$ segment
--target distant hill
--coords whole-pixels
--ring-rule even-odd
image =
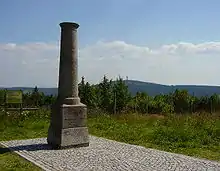
[[[137,92],[139,91],[148,93],[150,96],[154,96],[160,94],[167,94],[178,89],[184,89],[188,91],[192,96],[193,94],[198,97],[202,96],[206,96],[206,95],[210,96],[216,93],[216,94],[220,94],[220,86],[212,86],[194,85],[179,85],[171,86],[153,83],[137,81],[135,80],[127,80],[125,81],[128,86],[129,90],[133,95]]]
[[[220,86],[212,86],[192,85],[179,85],[171,86],[153,83],[139,81],[133,80],[125,80],[126,85],[127,85],[129,90],[133,95],[137,93],[135,92],[145,92],[149,94],[150,96],[154,96],[160,94],[167,94],[173,91],[175,91],[175,89],[186,89],[192,95],[198,96],[198,97],[207,95],[209,96],[215,93],[220,94]],[[42,92],[47,95],[56,95],[57,93],[57,88],[38,88],[40,92]],[[11,87],[13,88],[8,88],[6,89],[13,90],[21,90],[25,92],[28,91],[33,91],[34,88],[28,87]],[[5,88],[0,88],[0,89],[4,89]]]

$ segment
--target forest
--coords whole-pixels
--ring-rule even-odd
[[[162,94],[154,96],[150,96],[144,92],[137,92],[136,95],[131,95],[123,79],[120,77],[115,80],[108,79],[105,75],[99,84],[93,85],[86,81],[83,76],[79,85],[79,94],[82,103],[86,104],[89,109],[98,109],[104,112],[111,114],[131,113],[152,114],[163,114],[163,115],[175,113],[176,114],[180,114],[199,113],[203,112],[210,113],[214,113],[220,110],[220,97],[218,94],[214,94],[211,96],[206,96],[198,97],[190,95],[186,90],[182,90],[175,89],[172,93],[166,94]],[[23,93],[23,107],[45,107],[49,108],[53,104],[56,99],[56,96],[50,95],[46,95],[38,90],[37,85],[32,92]],[[1,99],[0,104],[5,106],[4,102],[4,98]],[[0,91],[2,97],[5,90]],[[12,107],[17,105],[7,104]]]

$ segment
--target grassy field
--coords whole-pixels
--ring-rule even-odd
[[[220,161],[220,116],[218,115],[205,114],[197,115],[189,115],[163,116],[153,115],[125,114],[116,116],[112,116],[101,114],[88,114],[88,125],[90,134],[119,141],[143,146],[167,151],[171,152],[180,153],[192,156],[210,159]],[[18,139],[36,138],[41,137],[46,137],[49,124],[49,111],[41,110],[37,112],[24,113],[21,117],[17,114],[12,114],[8,116],[1,114],[0,123],[0,128],[1,132],[0,137],[0,141]],[[0,151],[0,170],[40,170],[40,169],[14,154],[2,148]]]

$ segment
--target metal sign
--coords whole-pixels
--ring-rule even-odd
[[[14,90],[7,90],[6,93],[6,103],[9,104],[21,104],[22,102],[22,91]]]

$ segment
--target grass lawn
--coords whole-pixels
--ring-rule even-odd
[[[24,159],[20,157],[16,154],[12,152],[7,151],[2,149],[0,149],[0,170],[3,171],[35,171],[40,171],[41,169],[36,166],[30,162],[29,162]]]
[[[88,125],[90,134],[119,141],[167,151],[171,152],[180,153],[192,156],[210,159],[220,161],[220,117],[207,114],[191,116],[168,116],[164,117],[155,115],[146,115],[130,114],[117,116],[99,115],[88,115]],[[19,139],[26,139],[31,138],[46,137],[49,124],[49,118],[48,120],[49,111],[40,111],[36,112],[30,112],[29,114],[20,116],[16,115],[6,116],[1,115],[0,122],[0,141]],[[0,170],[40,170],[37,167],[26,161],[13,153],[1,150],[0,151]]]

